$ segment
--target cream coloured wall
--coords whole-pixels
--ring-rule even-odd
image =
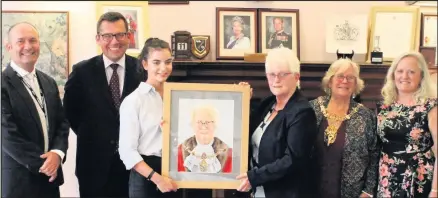
[[[211,43],[210,52],[206,59],[215,60],[216,22],[215,7],[234,7],[257,8],[270,8],[299,9],[300,27],[300,52],[302,61],[313,62],[330,62],[336,60],[336,54],[330,54],[325,52],[325,20],[328,16],[336,14],[368,14],[373,6],[401,6],[406,5],[404,1],[226,1],[196,2],[192,1],[189,5],[157,5],[149,6],[150,20],[150,36],[159,37],[169,41],[171,36],[175,30],[186,30],[197,35],[210,35]],[[354,55],[354,59],[363,62],[365,58],[365,55]]]
[[[360,1],[356,2],[350,1],[313,2],[295,1],[257,1],[197,2],[193,1],[188,5],[155,5],[149,6],[150,30],[149,35],[170,41],[170,35],[177,30],[185,30],[189,31],[193,34],[203,34],[210,35],[212,44],[211,51],[207,58],[214,60],[215,56],[215,7],[279,8],[300,9],[300,31],[301,57],[302,61],[323,62],[333,61],[336,55],[325,53],[325,18],[333,14],[368,14],[372,6],[382,6],[391,5],[396,6],[405,5],[405,1]],[[95,33],[96,13],[95,2],[55,2],[33,1],[2,1],[2,10],[57,11],[69,11],[70,29],[70,41],[69,45],[70,59],[70,66],[82,60],[87,59],[97,54],[94,37]],[[69,147],[67,155],[67,160],[64,166],[65,183],[61,188],[61,197],[79,197],[77,181],[74,172],[75,167],[76,141],[76,135],[70,132],[69,141]],[[355,55],[355,60],[363,61],[365,55]],[[430,12],[436,11],[436,7],[428,8],[423,10]]]

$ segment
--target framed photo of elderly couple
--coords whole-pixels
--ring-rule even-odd
[[[227,59],[242,60],[245,54],[258,53],[266,53],[271,49],[281,47],[286,47],[293,50],[293,53],[299,58],[300,45],[299,40],[299,9],[280,9],[258,8],[216,8],[216,59],[221,60]]]
[[[226,84],[171,83],[165,83],[163,96],[164,100],[163,126],[162,175],[172,178],[177,184],[179,188],[235,189],[240,185],[240,181],[235,179],[239,174],[247,171],[248,161],[248,134],[250,90],[249,86],[242,86]]]

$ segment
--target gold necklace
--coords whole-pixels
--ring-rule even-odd
[[[319,98],[318,102],[320,106],[321,110],[323,114],[326,118],[328,122],[328,126],[325,130],[325,138],[324,138],[327,145],[328,146],[333,143],[336,139],[337,133],[339,127],[342,122],[351,118],[353,114],[355,114],[359,109],[362,105],[363,104],[358,103],[358,105],[351,110],[350,114],[344,115],[346,116],[341,116],[335,115],[328,113],[324,105],[323,106],[322,98]],[[331,123],[329,121],[335,121]]]

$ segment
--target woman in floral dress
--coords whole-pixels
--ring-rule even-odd
[[[427,65],[422,55],[417,52],[408,52],[395,59],[388,71],[385,83],[382,92],[384,100],[378,107],[378,133],[382,146],[381,154],[379,164],[379,170],[378,197],[437,197],[437,173],[436,168],[435,153],[437,146],[432,142],[437,142],[437,107],[436,90],[433,86],[428,69]]]

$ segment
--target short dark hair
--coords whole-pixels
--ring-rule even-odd
[[[18,25],[23,24],[27,24],[34,28],[38,35],[39,38],[39,33],[36,27],[32,24],[28,22],[19,22],[14,24],[8,29],[7,35],[8,33],[8,40],[10,40],[10,32]]]
[[[100,16],[100,17],[97,24],[97,32],[99,35],[100,31],[100,27],[103,21],[115,22],[120,20],[124,20],[123,21],[125,25],[126,32],[128,32],[128,23],[126,19],[121,13],[117,12],[107,12]]]
[[[149,38],[145,41],[144,46],[141,52],[138,57],[139,63],[141,66],[143,60],[147,60],[151,49],[165,49],[169,50],[170,53],[171,51],[171,49],[169,43],[165,41],[158,38],[154,38],[153,37]]]

